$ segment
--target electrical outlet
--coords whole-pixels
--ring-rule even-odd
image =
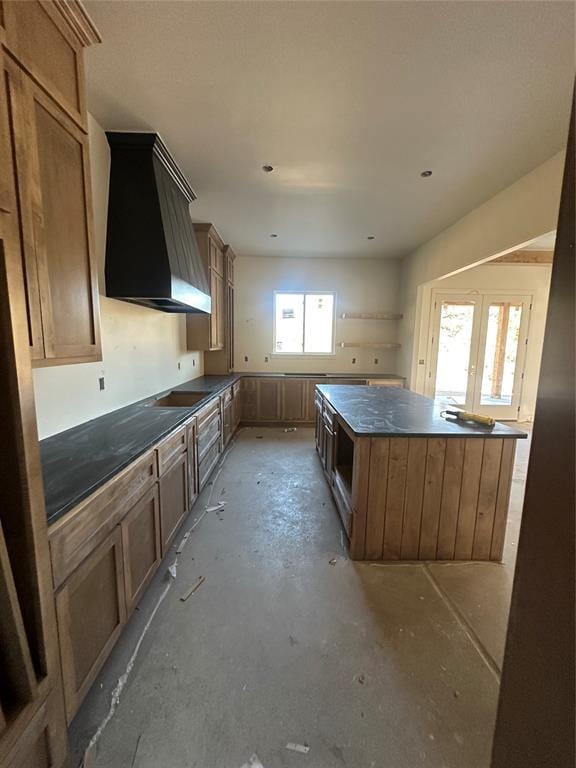
[[[264,357],[264,362],[268,363],[269,361],[269,357],[267,356]]]
[[[356,359],[357,358],[353,357],[351,362],[353,363],[351,364],[356,364]]]
[[[248,362],[248,356],[244,356],[244,362]]]
[[[100,376],[98,380],[99,384],[99,390],[102,391],[105,389],[105,380],[103,376],[101,378]]]
[[[193,358],[193,367],[197,366],[196,365],[196,360],[197,359]]]
[[[379,361],[378,358],[374,358],[374,364],[377,365]]]
[[[177,365],[178,370],[181,370],[181,362],[178,362]]]

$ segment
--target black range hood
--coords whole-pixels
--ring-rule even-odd
[[[138,133],[106,132],[111,150],[111,165],[105,271],[107,296],[172,313],[211,313],[211,301],[207,270],[200,256],[189,211],[189,203],[197,197],[157,133]]]

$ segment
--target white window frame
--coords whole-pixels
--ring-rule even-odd
[[[303,290],[293,289],[291,290],[275,290],[273,297],[273,342],[271,355],[286,358],[290,357],[299,358],[305,357],[310,358],[316,357],[323,358],[335,356],[336,314],[336,307],[337,297],[336,292],[328,290]],[[276,295],[292,295],[294,294],[302,295],[305,297],[308,295],[330,295],[333,297],[332,326],[332,348],[330,352],[308,352],[304,351],[304,344],[306,321],[306,302],[304,298],[303,307],[303,325],[302,352],[280,352],[276,351]]]

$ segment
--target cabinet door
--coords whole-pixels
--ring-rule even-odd
[[[198,470],[197,447],[197,431],[196,420],[188,424],[187,443],[188,480],[188,510],[193,506],[198,494]]]
[[[126,617],[121,532],[118,526],[112,533],[78,568],[69,578],[56,595],[56,606],[67,719],[69,723],[117,639],[125,622]]]
[[[155,486],[139,500],[124,518],[121,525],[122,533],[126,603],[128,612],[134,607],[156,570],[161,558],[159,509],[158,488]]]
[[[212,269],[210,272],[211,288],[212,308],[210,327],[210,350],[216,350],[223,349],[224,343],[224,293],[223,278]]]
[[[162,554],[164,556],[174,537],[187,511],[188,501],[188,482],[187,451],[179,456],[171,468],[166,471],[160,478],[159,482],[160,488],[160,507]]]
[[[29,91],[25,85],[25,76],[18,67],[10,63],[6,57],[4,74],[6,89],[6,107],[11,153],[14,164],[13,170],[15,179],[16,207],[20,225],[20,248],[25,283],[29,346],[32,359],[36,361],[45,357],[41,315],[40,291],[37,255],[37,243],[35,237],[36,220],[42,215],[38,205],[37,196],[33,195],[34,187],[29,181],[34,178],[35,170],[32,154],[29,150],[26,127],[28,119],[28,112],[27,108]],[[3,183],[8,182],[9,174],[2,173]]]
[[[4,53],[0,47],[0,71],[1,75],[0,84],[0,167],[2,171],[0,175],[0,212],[11,213],[15,211],[15,185],[12,158],[13,152],[11,118],[8,99],[7,73],[4,69]]]
[[[283,381],[278,379],[261,378],[256,380],[257,384],[257,419],[265,421],[279,421],[281,418],[281,388]]]
[[[290,380],[288,379],[281,382],[282,401],[281,404],[281,416],[282,420],[295,421],[303,421],[306,417],[306,395],[307,381],[303,379],[299,380]]]
[[[227,445],[232,435],[233,429],[233,419],[234,401],[232,400],[224,407],[223,414],[223,442],[225,447]]]
[[[225,330],[227,354],[227,365],[228,371],[233,371],[234,367],[234,286],[228,281],[227,288],[226,317],[225,320]]]
[[[25,119],[17,125],[17,141],[25,142],[30,164],[23,172],[17,168],[22,184],[31,185],[25,196],[30,202],[33,213],[32,230],[25,235],[33,245],[36,256],[45,357],[48,363],[57,360],[61,362],[92,361],[101,359],[97,277],[93,254],[91,193],[89,172],[88,137],[38,88],[24,76],[22,94],[26,101],[19,110]]]

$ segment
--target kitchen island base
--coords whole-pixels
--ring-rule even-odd
[[[351,559],[362,561],[451,561],[455,560],[498,561],[502,559],[514,461],[516,440],[524,434],[498,424],[497,434],[465,436],[413,436],[406,434],[397,437],[358,435],[344,419],[334,400],[325,399],[320,391],[317,399],[316,444],[338,511],[349,539]],[[338,387],[321,387],[320,390],[334,390]],[[426,399],[405,391],[414,398]]]

